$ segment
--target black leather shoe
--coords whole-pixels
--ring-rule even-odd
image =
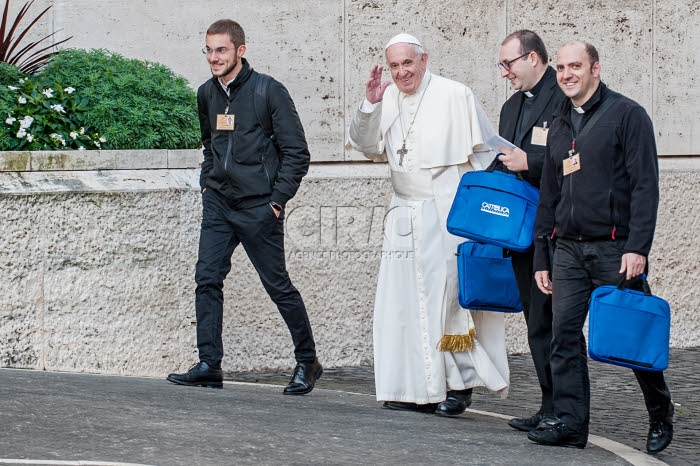
[[[384,408],[389,409],[401,411],[411,411],[424,413],[429,414],[433,414],[437,406],[437,403],[425,404],[418,404],[409,402],[391,401],[386,401],[383,405]]]
[[[316,381],[320,378],[323,372],[323,368],[317,358],[313,363],[297,363],[290,381],[283,391],[284,395],[302,395],[310,393],[313,389]]]
[[[650,426],[647,438],[646,448],[648,453],[655,454],[664,450],[671,442],[673,438],[673,425],[672,420],[654,420],[650,421]]]
[[[508,425],[513,428],[520,431],[528,432],[535,429],[543,420],[548,419],[554,417],[549,414],[543,414],[538,412],[533,416],[529,418],[514,418],[508,421]]]
[[[534,442],[544,445],[573,447],[582,449],[586,446],[587,440],[587,434],[582,434],[572,430],[565,424],[555,417],[551,419],[547,419],[542,422],[533,430],[528,433],[528,439]]]
[[[223,385],[223,373],[221,369],[213,369],[205,362],[201,361],[190,368],[187,373],[181,374],[172,373],[168,375],[167,380],[177,384],[189,386],[197,386],[222,389]]]
[[[446,400],[439,404],[435,410],[434,414],[441,416],[452,417],[460,415],[471,405],[472,399],[472,389],[467,389],[465,390],[454,390],[448,391]]]

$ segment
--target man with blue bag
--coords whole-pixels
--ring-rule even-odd
[[[547,138],[548,126],[552,123],[553,113],[566,98],[557,85],[555,70],[548,65],[548,53],[542,40],[534,31],[520,30],[509,34],[502,43],[497,65],[503,78],[508,79],[516,91],[503,105],[500,113],[499,130],[500,135],[518,147],[514,149],[500,148],[503,153],[488,167],[517,174],[539,189]],[[524,252],[505,249],[505,253],[511,257],[511,262],[523,307],[523,311],[528,333],[528,341],[542,395],[540,408],[532,417],[510,419],[508,423],[513,428],[528,432],[533,429],[544,419],[552,416],[552,393],[551,372],[549,363],[552,332],[552,318],[551,297],[541,292],[534,279],[533,262],[534,252],[531,248]]]
[[[537,212],[534,268],[537,285],[543,293],[552,295],[553,335],[550,364],[552,373],[554,418],[545,420],[527,435],[529,439],[540,444],[584,448],[588,439],[590,392],[587,363],[586,341],[582,331],[588,310],[588,301],[594,289],[602,285],[617,284],[623,274],[632,288],[641,285],[640,275],[646,270],[655,228],[659,196],[657,155],[652,122],[643,108],[634,101],[611,90],[600,79],[601,66],[596,48],[582,41],[564,44],[558,54],[556,68],[559,86],[568,98],[558,109],[549,131],[542,175],[540,199]],[[634,373],[643,393],[650,422],[646,445],[647,452],[654,454],[664,450],[672,441],[674,407],[662,371],[647,371],[635,369]],[[556,240],[556,246],[550,262],[549,238]]]

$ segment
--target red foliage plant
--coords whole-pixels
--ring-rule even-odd
[[[27,26],[23,29],[18,30],[18,26],[31,6],[35,2],[33,0],[26,2],[7,31],[8,22],[9,6],[10,0],[6,0],[2,17],[0,21],[0,62],[5,62],[9,64],[14,65],[27,74],[31,74],[35,72],[45,65],[56,52],[46,52],[46,51],[63,43],[72,38],[72,36],[68,38],[40,48],[39,44],[55,35],[57,31],[50,34],[37,41],[30,42],[26,45],[18,50],[16,50],[21,42],[29,31],[51,7],[51,5],[44,10]]]

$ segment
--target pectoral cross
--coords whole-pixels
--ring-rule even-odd
[[[406,148],[406,147],[404,142],[402,146],[397,152],[400,156],[399,163],[400,166],[402,166],[404,158],[408,151]]]

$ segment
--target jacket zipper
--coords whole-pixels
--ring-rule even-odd
[[[228,172],[228,165],[229,159],[232,159],[233,145],[233,131],[228,131],[228,144],[227,149],[224,156],[224,173],[230,177],[230,175]],[[217,88],[227,102],[224,114],[229,114],[229,110],[234,96],[227,94],[224,90],[217,86]],[[231,90],[231,94],[235,91]]]
[[[232,158],[233,133],[232,131],[229,131],[228,144],[224,159],[224,171],[228,176],[228,172],[227,168],[229,159]]]
[[[610,219],[613,226],[612,230],[611,237],[614,241],[616,238],[616,220],[615,211],[614,196],[612,188],[610,189],[609,190],[609,197]]]
[[[264,154],[262,155],[261,156],[261,161],[263,165],[266,176],[268,181],[268,185],[272,184],[271,183],[271,178],[267,167],[265,163],[265,158]]]

